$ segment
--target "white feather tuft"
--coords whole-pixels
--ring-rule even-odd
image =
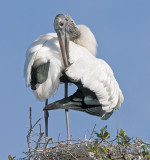
[[[78,28],[81,34],[79,38],[74,40],[75,43],[79,45],[84,47],[89,50],[89,51],[92,55],[96,56],[97,50],[97,43],[95,37],[91,31],[87,26],[83,25],[77,25]]]

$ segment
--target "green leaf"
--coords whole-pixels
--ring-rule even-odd
[[[93,147],[90,143],[88,146],[90,149],[90,151],[93,151]]]
[[[150,152],[147,147],[146,145],[142,145],[141,149],[143,149],[142,153],[144,157],[145,155],[147,158],[149,160],[150,159],[149,155],[150,157]],[[147,157],[147,156],[148,156],[149,157]]]
[[[122,128],[120,131],[120,135],[121,137],[125,137],[126,136],[126,132],[125,131],[124,132]]]
[[[107,126],[105,126],[105,127],[101,129],[101,135],[104,136],[104,134],[105,134],[107,130]]]
[[[13,159],[12,155],[9,155],[8,158],[9,160],[13,160]]]
[[[127,136],[125,131],[122,130],[124,129],[121,129],[119,134],[118,139],[119,139],[118,144],[125,145],[126,144],[130,144],[130,140],[132,139]]]
[[[98,141],[97,138],[94,144],[95,147],[99,146],[98,145]]]
[[[146,152],[148,152],[148,148],[144,145],[143,144],[141,148],[145,151],[144,152],[148,153]]]
[[[105,133],[103,137],[103,139],[107,140],[108,139],[110,138],[110,133],[106,132]]]
[[[107,132],[107,126],[103,127],[100,131],[100,133],[99,133],[95,131],[94,132],[97,136],[99,138],[102,140],[108,140],[106,139],[110,138],[110,133]]]
[[[100,146],[100,151],[104,153],[105,154],[107,154],[107,151],[105,146],[101,147]]]
[[[94,131],[93,133],[97,135],[97,137],[101,138],[101,136],[98,132]]]
[[[150,154],[145,157],[150,158]]]
[[[95,140],[94,144],[93,145],[91,144],[88,145],[90,149],[91,152],[96,152],[94,153],[98,154],[98,140]]]

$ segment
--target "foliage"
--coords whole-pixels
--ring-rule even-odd
[[[13,155],[9,155],[8,158],[10,160],[14,160],[16,158],[11,156]]]
[[[146,145],[142,145],[141,149],[144,151],[142,151],[143,157],[146,157],[148,159],[146,160],[150,160],[150,151]]]
[[[118,136],[117,135],[118,140],[118,144],[125,145],[131,144],[130,143],[131,138],[129,138],[126,134],[126,132],[122,129],[121,129]]]
[[[98,147],[98,140],[95,140],[94,144],[89,144],[90,151],[95,153],[98,154],[99,154]]]
[[[110,138],[110,133],[107,132],[107,126],[103,127],[100,131],[100,133],[99,133],[95,131],[94,132],[97,136],[99,138],[102,140],[106,140]]]
[[[106,146],[102,146],[104,147],[100,147],[100,151],[105,154],[107,154]]]
[[[97,154],[104,153],[102,154],[107,154],[107,151],[105,146],[99,147],[99,143],[100,143],[105,140],[105,141],[110,138],[110,133],[107,132],[107,126],[103,127],[100,131],[100,133],[99,133],[95,131],[92,133],[96,134],[96,135],[98,139],[95,139],[94,144],[89,144],[90,151],[96,153]]]
[[[118,131],[118,134],[114,140],[108,141],[109,137],[110,139],[110,134],[107,130],[107,125],[100,130],[100,133],[93,131],[93,132],[96,136],[95,141],[89,144],[88,146],[91,152],[93,152],[97,155],[99,155],[105,160],[116,159],[111,157],[115,152],[120,154],[120,157],[122,154],[122,158],[125,159],[131,159],[136,157],[133,157],[139,155],[140,158],[141,156],[141,159],[148,160],[150,160],[150,152],[149,147],[150,149],[150,144],[148,144],[144,142],[140,139],[136,139],[136,140],[129,138],[126,133],[123,129],[120,129],[120,131]],[[113,143],[118,143],[114,145]],[[133,151],[134,149],[134,153]],[[119,155],[118,156],[119,158]]]

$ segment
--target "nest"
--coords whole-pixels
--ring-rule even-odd
[[[59,145],[53,147],[47,148],[45,152],[37,152],[35,158],[37,160],[66,160],[91,160],[91,158],[89,154],[89,150],[87,146],[81,143],[71,144],[64,144],[60,143]]]
[[[63,141],[53,142],[53,140],[54,139],[46,137],[44,140],[44,132],[41,132],[41,124],[40,127],[40,133],[34,133],[34,129],[37,124],[39,123],[40,119],[33,125],[32,126],[31,107],[30,109],[30,126],[27,137],[28,151],[26,152],[22,152],[26,155],[24,158],[20,158],[17,160],[32,160],[30,159],[39,160],[150,160],[150,154],[149,147],[150,149],[150,144],[147,143],[138,138],[134,139],[131,140],[130,143],[126,144],[120,144],[119,141],[118,137],[111,141],[99,139],[93,139],[93,137],[94,127],[89,140],[85,136],[85,140],[77,139],[72,139],[69,141]]]
[[[95,141],[89,140],[84,141],[80,140],[72,140],[72,144],[67,144],[67,141],[55,142],[48,142],[49,140],[45,143],[40,143],[38,148],[30,148],[30,151],[24,153],[28,156],[23,159],[19,159],[22,160],[30,159],[39,160],[141,160],[141,159],[145,160],[148,158],[144,158],[144,157],[142,153],[142,145],[144,145],[144,142],[139,139],[137,139],[132,142],[132,144],[127,145],[113,144],[105,142],[106,143],[101,143],[97,146],[97,150],[93,151],[92,152],[89,146],[89,145],[93,145],[94,147]],[[105,151],[101,149],[105,147]]]

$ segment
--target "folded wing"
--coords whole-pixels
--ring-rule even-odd
[[[33,83],[30,82],[33,82],[33,78],[32,74],[33,72],[37,74],[33,76],[35,77],[38,77],[37,81],[41,81],[43,83],[38,83],[35,85],[36,89],[34,90],[33,91],[37,99],[42,100],[49,98],[51,95],[51,94],[56,92],[60,82],[59,79],[62,69],[64,68],[61,55],[57,38],[57,35],[54,33],[50,33],[41,36],[33,42],[26,52],[26,59],[24,69],[24,74],[26,78],[26,85],[29,86]],[[44,67],[45,73],[46,74],[40,74],[40,69],[41,71]],[[45,80],[45,76],[47,77]],[[45,64],[50,64],[48,65]],[[48,68],[45,67],[47,66]]]
[[[122,92],[115,78],[112,70],[110,67],[104,60],[98,59],[86,52],[85,56],[83,57],[78,58],[76,61],[72,62],[72,65],[67,68],[66,71],[67,76],[75,81],[81,81],[83,87],[87,88],[92,91],[94,92],[97,97],[97,98],[102,105],[102,109],[106,111],[106,112],[110,112],[114,110],[115,109],[120,108],[121,104],[123,101],[124,100]]]

